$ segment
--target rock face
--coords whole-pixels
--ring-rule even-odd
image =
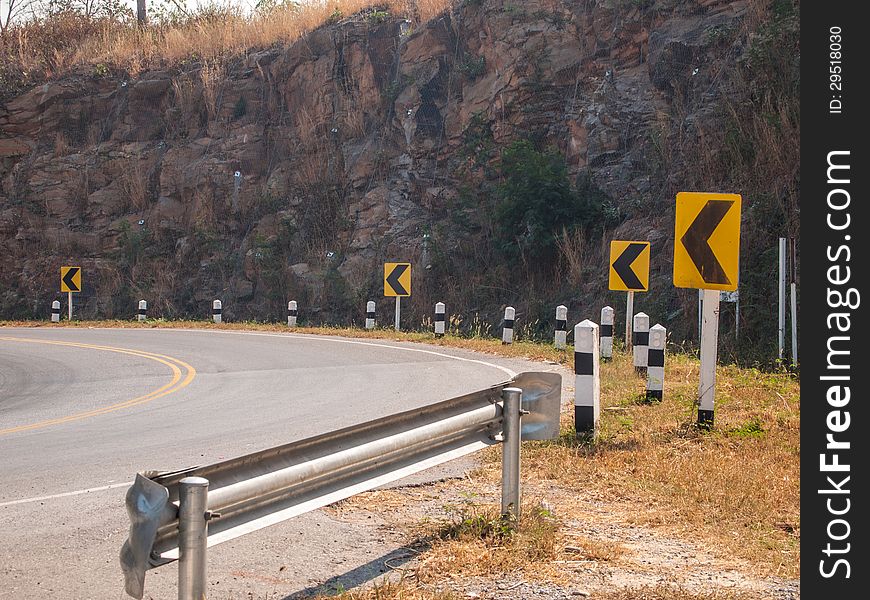
[[[573,175],[584,173],[628,218],[612,236],[646,235],[665,256],[671,233],[662,229],[669,173],[656,179],[655,135],[679,119],[688,123],[710,112],[717,79],[733,65],[740,48],[722,43],[715,33],[738,31],[747,15],[746,0],[570,2],[566,0],[527,0],[515,4],[489,0],[460,3],[452,12],[410,29],[399,19],[376,23],[363,13],[317,30],[291,46],[255,51],[231,61],[140,73],[135,79],[100,78],[86,69],[35,88],[0,107],[0,317],[43,316],[55,295],[60,265],[84,266],[83,315],[129,317],[139,297],[149,299],[149,314],[207,316],[214,298],[222,299],[226,318],[280,319],[290,297],[311,320],[362,317],[366,300],[379,298],[384,260],[411,260],[421,292],[410,304],[424,314],[448,292],[441,283],[426,280],[430,257],[458,246],[469,234],[452,226],[458,196],[488,178],[485,160],[475,168],[471,156],[486,145],[497,148],[526,137],[561,150]],[[606,265],[591,272],[586,291],[606,289]]]

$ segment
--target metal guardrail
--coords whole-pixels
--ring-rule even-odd
[[[214,464],[169,472],[139,473],[125,498],[131,529],[119,555],[127,594],[140,600],[143,596],[145,571],[179,559],[179,600],[204,598],[206,547],[215,545],[399,479],[502,441],[504,441],[502,511],[519,514],[519,440],[540,440],[558,438],[562,380],[558,373],[527,372],[489,388],[420,408]]]

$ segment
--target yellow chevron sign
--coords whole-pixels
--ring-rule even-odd
[[[81,291],[82,283],[81,267],[75,266],[65,266],[60,269],[61,282],[60,291],[69,293]]]
[[[738,289],[741,204],[741,196],[737,194],[680,192],[676,198],[673,280],[676,287],[731,291]]]
[[[411,296],[411,263],[384,263],[384,296],[389,297],[407,297]]]

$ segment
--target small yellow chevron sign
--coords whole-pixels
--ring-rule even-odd
[[[411,296],[411,263],[384,263],[384,296],[389,297],[407,297]]]
[[[60,270],[61,282],[60,291],[69,293],[74,292],[80,292],[82,284],[81,266],[63,266]]]
[[[611,241],[610,254],[609,290],[646,292],[649,288],[650,247],[650,241],[615,241]]]

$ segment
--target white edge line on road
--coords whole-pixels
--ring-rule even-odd
[[[130,481],[129,482],[119,483],[98,487],[61,493],[38,497],[28,498],[5,502],[0,503],[0,507],[4,507],[22,504],[33,503],[48,500],[56,499],[73,496],[82,495],[89,493],[109,490],[118,488],[131,486],[134,482]]]
[[[302,339],[378,347],[428,354],[458,361],[474,363],[494,368],[506,373],[511,379],[518,374],[511,369],[496,364],[480,360],[460,357],[419,348],[411,348],[383,343],[368,342],[331,337],[312,334],[298,334],[290,333],[282,334],[274,333],[216,330],[182,329],[168,328],[164,329],[156,328],[144,331],[172,331],[207,333],[221,333],[237,335],[252,335],[268,337]],[[0,507],[31,503],[85,494],[93,492],[104,491],[132,485],[132,482],[115,484],[39,497],[29,498],[0,503]],[[114,330],[117,328],[93,328],[100,330]]]
[[[355,340],[316,334],[284,333],[269,333],[263,332],[205,329],[158,328],[150,329],[130,329],[134,331],[161,331],[190,332],[212,334],[250,335],[255,336],[300,339],[312,341],[321,341],[386,348],[398,350],[428,354],[458,361],[474,363],[494,368],[505,373],[512,378],[519,374],[508,368],[482,360],[460,357],[448,354],[420,348],[412,348],[384,343]],[[93,328],[101,330],[114,330],[117,328]]]

